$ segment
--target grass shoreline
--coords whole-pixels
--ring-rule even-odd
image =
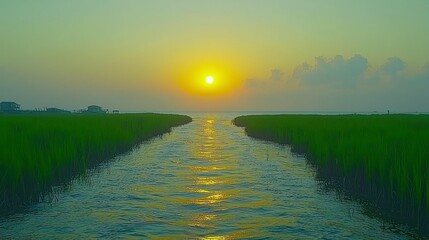
[[[429,232],[429,150],[425,144],[429,136],[429,116],[424,115],[271,115],[239,116],[232,121],[236,126],[245,127],[245,131],[248,136],[284,144],[290,144],[294,152],[304,153],[311,165],[315,166],[317,178],[321,179],[325,182],[348,195],[363,201],[373,206],[380,211],[382,215],[399,222],[404,223],[423,232]]]
[[[169,132],[171,128],[191,122],[191,118],[183,115],[163,114],[148,114],[89,115],[65,114],[43,115],[0,115],[0,214],[7,214],[26,204],[38,201],[51,191],[52,187],[64,184],[80,174],[84,174],[87,169],[118,154],[128,151],[138,144],[153,137]]]

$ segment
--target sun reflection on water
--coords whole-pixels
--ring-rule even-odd
[[[221,202],[230,196],[226,195],[221,192],[209,192],[209,195],[206,196],[201,198],[193,199],[195,200],[190,203],[201,205],[205,205],[216,204]]]
[[[205,189],[199,189],[191,188],[187,188],[188,193],[189,192],[198,193],[210,193],[210,191]]]
[[[234,196],[238,192],[229,190],[222,190],[221,186],[230,185],[235,181],[230,176],[226,176],[224,171],[231,168],[230,163],[219,153],[222,147],[222,141],[225,141],[225,138],[219,137],[216,128],[216,119],[210,118],[201,122],[200,129],[200,134],[196,135],[197,139],[193,142],[191,147],[193,156],[198,159],[197,164],[187,166],[190,187],[187,187],[187,192],[196,193],[200,195],[187,200],[187,204],[191,204],[199,206],[208,206],[207,210],[204,214],[196,213],[189,217],[189,226],[202,227],[216,229],[217,223],[219,219],[217,212],[220,208],[221,203]],[[220,236],[208,236],[200,239],[231,239],[230,237]]]
[[[194,139],[188,143],[188,147],[191,151],[193,161],[184,162],[180,169],[184,170],[180,174],[182,178],[187,180],[187,184],[184,189],[191,195],[176,200],[176,203],[182,204],[192,209],[197,209],[185,217],[179,224],[199,228],[205,231],[196,237],[199,239],[233,239],[253,237],[258,236],[257,229],[263,225],[274,226],[279,222],[277,218],[273,219],[266,219],[265,223],[259,219],[243,220],[240,215],[228,213],[233,209],[255,209],[256,211],[271,206],[273,203],[272,197],[266,195],[262,195],[253,190],[236,185],[242,183],[244,179],[249,182],[253,182],[254,176],[249,172],[243,176],[235,174],[239,168],[243,170],[234,158],[235,154],[234,149],[226,150],[227,146],[235,144],[226,132],[222,130],[223,122],[217,122],[216,118],[209,118],[198,122],[198,134],[194,135]],[[223,229],[228,222],[234,222],[239,224],[234,228],[226,234],[219,234],[218,230]]]
[[[231,180],[227,180],[220,177],[196,177],[194,183],[196,185],[229,185],[231,184]]]
[[[202,240],[223,240],[232,239],[227,236],[209,236],[207,237],[199,238]]]
[[[228,169],[226,167],[210,166],[189,166],[189,169],[194,172],[198,172],[203,173],[217,171]]]

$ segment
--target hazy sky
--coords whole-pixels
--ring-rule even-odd
[[[354,1],[342,0],[307,1],[229,0],[204,1],[198,0],[104,1],[30,1],[2,0],[0,4],[0,101],[17,101],[24,108],[57,107],[69,109],[79,109],[91,104],[97,104],[110,109],[142,111],[222,110],[345,111],[429,111],[429,1],[369,0]],[[215,78],[215,83],[209,86],[203,81],[209,74]]]

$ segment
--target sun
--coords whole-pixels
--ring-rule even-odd
[[[214,79],[213,76],[207,76],[205,82],[206,80],[206,83],[210,85],[214,83]]]

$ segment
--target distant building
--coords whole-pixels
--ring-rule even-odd
[[[113,110],[113,112],[112,110],[113,114],[119,114],[119,110]]]
[[[102,107],[95,105],[90,105],[92,106],[88,106],[87,111],[86,109],[85,113],[98,113],[98,114],[102,113],[106,113],[108,111],[104,109],[102,109]]]
[[[7,112],[19,111],[20,109],[20,105],[14,102],[1,102],[0,105],[0,111]]]

